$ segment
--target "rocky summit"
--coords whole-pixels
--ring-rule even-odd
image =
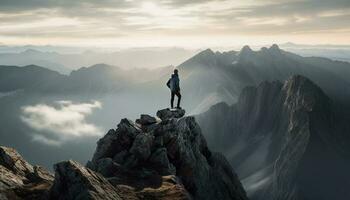
[[[206,139],[202,136],[201,129],[193,116],[185,116],[185,110],[181,109],[172,110],[164,109],[157,112],[157,117],[142,115],[135,122],[128,119],[122,119],[116,129],[112,129],[102,138],[98,141],[96,150],[91,160],[84,166],[72,160],[60,162],[54,165],[55,174],[54,176],[41,167],[29,165],[13,148],[0,147],[0,168],[1,172],[0,183],[0,199],[58,199],[62,200],[77,199],[117,199],[136,200],[140,199],[161,200],[176,200],[193,199],[210,200],[215,199],[226,200],[247,200],[246,194],[238,178],[225,157],[221,154],[210,151],[207,145]]]
[[[176,110],[164,109],[157,112],[158,119],[143,115],[136,122],[126,119],[122,119],[116,130],[112,129],[99,141],[94,155],[92,159],[86,166],[104,176],[110,181],[110,183],[118,188],[127,185],[128,188],[123,187],[123,191],[127,193],[135,193],[138,199],[146,198],[152,199],[247,199],[244,191],[237,177],[222,154],[212,152],[208,149],[206,141],[201,132],[201,130],[194,117],[183,117],[186,110],[178,109]]]

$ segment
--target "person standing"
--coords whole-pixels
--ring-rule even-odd
[[[181,100],[180,85],[180,81],[177,68],[175,69],[173,74],[172,74],[170,79],[168,80],[167,84],[168,88],[171,90],[171,108],[174,108],[174,99],[175,95],[176,95],[178,99],[177,103],[177,107],[175,108],[181,109],[180,104]]]

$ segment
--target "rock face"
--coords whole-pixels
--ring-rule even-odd
[[[299,76],[292,76],[283,84],[279,82],[263,82],[257,87],[249,87],[243,90],[238,102],[232,106],[222,103],[212,107],[208,112],[201,115],[197,118],[204,131],[204,135],[211,142],[209,146],[225,154],[240,177],[251,199],[277,200],[284,199],[290,200],[299,199],[349,199],[350,193],[346,188],[349,183],[350,174],[348,170],[350,166],[348,142],[343,136],[340,122],[336,124],[336,115],[332,106],[332,102],[320,88],[305,77]],[[211,135],[212,131],[216,131],[215,135]]]
[[[185,114],[185,110],[181,109],[178,109],[172,110],[168,108],[167,109],[163,109],[158,111],[156,115],[162,120],[164,120],[174,118],[180,118],[184,116]]]
[[[23,159],[21,155],[15,150],[11,148],[0,146],[0,199],[39,199],[46,198],[47,190],[52,186],[53,177],[50,173],[43,168],[38,166],[33,166]]]
[[[136,193],[136,197],[140,198],[140,194],[154,199],[215,199],[247,199],[244,191],[237,177],[226,160],[221,154],[211,152],[208,148],[205,139],[201,133],[201,130],[194,117],[181,117],[185,114],[185,110],[180,110],[172,111],[168,109],[157,111],[157,116],[163,121],[145,120],[153,123],[139,123],[146,117],[142,116],[136,124],[129,120],[122,119],[116,130],[110,130],[104,137],[99,140],[94,156],[87,166],[105,176],[112,184],[118,188],[122,188],[123,184],[129,186],[129,191],[142,191]],[[172,177],[168,181],[164,181],[165,177]],[[168,196],[164,195],[164,188],[167,192]]]
[[[118,193],[118,190],[113,186],[104,178],[100,174],[96,173],[89,169],[82,166],[78,163],[70,160],[55,164],[55,180],[50,193],[50,199],[93,199],[122,200]]]
[[[91,161],[88,162],[86,167],[72,160],[60,162],[54,165],[55,177],[39,166],[32,166],[27,162],[13,149],[0,146],[0,199],[56,199],[60,200],[81,199],[108,199],[139,200],[143,199],[156,200],[209,200],[213,199],[230,200],[247,200],[246,194],[234,172],[224,156],[219,153],[212,152],[208,149],[206,141],[202,134],[201,130],[194,117],[183,117],[186,111],[165,109],[157,112],[159,119],[148,115],[142,115],[136,122],[126,119],[122,119],[116,130],[112,129],[102,138],[98,142],[96,150]]]

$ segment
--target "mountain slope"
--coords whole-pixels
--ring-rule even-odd
[[[249,87],[243,90],[238,102],[232,106],[222,103],[212,107],[208,112],[201,114],[197,118],[204,131],[203,132],[210,142],[209,146],[224,153],[228,158],[231,164],[236,170],[252,200],[253,199],[347,199],[350,194],[345,187],[349,182],[350,174],[347,169],[349,168],[349,138],[343,131],[350,131],[349,126],[338,121],[338,113],[334,112],[334,104],[317,85],[302,76],[293,76],[283,84],[279,82],[263,82],[257,87]]]
[[[244,191],[226,159],[219,153],[211,152],[206,145],[206,141],[202,134],[200,128],[193,117],[182,117],[184,114],[184,110],[171,111],[168,109],[157,111],[157,115],[162,121],[147,115],[141,115],[140,119],[136,121],[136,125],[131,120],[123,119],[116,130],[110,130],[105,137],[99,140],[96,150],[91,162],[88,163],[88,167],[99,172],[113,181],[113,185],[129,185],[134,188],[145,189],[148,187],[160,187],[153,185],[165,176],[177,176],[192,199],[235,199],[239,200],[247,199]],[[106,169],[114,169],[113,172]]]
[[[247,198],[244,190],[236,175],[223,155],[210,151],[198,125],[193,117],[183,117],[186,111],[182,110],[172,111],[168,109],[157,111],[158,118],[143,114],[136,122],[126,119],[121,120],[117,129],[111,129],[104,137],[100,139],[92,159],[85,167],[72,160],[60,162],[54,165],[55,171],[54,177],[42,168],[30,166],[14,149],[0,147],[0,198],[5,200],[10,199],[122,199],[136,200],[140,199],[159,200],[166,200],[170,199],[179,200],[201,199],[206,200],[216,199],[229,200],[246,200]]]

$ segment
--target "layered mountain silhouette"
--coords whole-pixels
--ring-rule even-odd
[[[226,159],[222,154],[210,151],[198,125],[193,117],[183,117],[185,110],[172,111],[168,109],[157,111],[158,118],[143,114],[136,122],[126,119],[121,120],[116,129],[111,129],[104,137],[100,139],[92,159],[85,167],[77,162],[70,160],[54,164],[55,175],[51,174],[46,170],[38,166],[32,166],[26,161],[12,148],[0,147],[0,195],[1,199],[111,199],[151,199],[155,200],[164,199],[212,199],[243,200],[247,199],[244,189]]]
[[[268,48],[263,48],[258,51],[253,51],[249,46],[245,46],[239,51],[217,52],[208,49],[199,53],[178,66],[184,95],[188,97],[187,106],[191,113],[199,113],[207,110],[210,106],[223,101],[229,104],[236,102],[240,93],[244,87],[257,85],[264,81],[285,80],[292,75],[299,74],[307,77],[318,85],[334,100],[346,103],[350,97],[350,83],[348,79],[350,72],[350,67],[349,63],[314,57],[304,57],[281,50],[276,44]],[[1,66],[0,71],[2,75],[1,82],[1,91],[29,88],[33,91],[48,92],[61,94],[74,93],[107,93],[125,90],[136,93],[146,91],[160,97],[160,92],[171,73],[172,67],[149,70],[143,69],[136,69],[126,70],[118,67],[102,64],[98,64],[90,67],[84,67],[74,71],[68,75],[49,75],[50,71],[43,68],[34,66],[18,67]],[[42,74],[38,80],[38,74]]]
[[[12,66],[0,66],[0,92],[8,92],[18,90],[23,90],[27,92],[38,93],[64,94],[77,93],[83,94],[90,93],[99,93],[104,94],[118,91],[129,88],[137,84],[152,81],[156,76],[153,75],[162,76],[172,70],[168,67],[153,70],[141,69],[143,70],[137,69],[126,70],[118,67],[104,64],[97,64],[89,67],[83,67],[77,70],[73,70],[69,75],[64,75],[46,68],[34,65],[30,65],[22,67]]]
[[[349,145],[350,141],[348,134],[350,130],[349,126],[341,120],[342,116],[337,113],[333,101],[315,84],[304,76],[297,75],[290,78],[282,84],[278,81],[261,83],[256,87],[248,87],[243,90],[237,103],[230,106],[225,103],[221,103],[212,107],[206,112],[198,116],[197,118],[209,142],[209,146],[225,154],[241,179],[251,199],[348,199],[350,194],[347,188],[350,179]]]
[[[347,78],[350,73],[350,64],[346,62],[333,61],[325,58],[309,57],[304,57],[281,50],[277,45],[273,45],[269,48],[263,48],[258,51],[253,51],[249,46],[245,46],[238,52],[233,51],[229,52],[214,52],[209,49],[202,52],[188,60],[179,66],[180,71],[182,71],[186,74],[184,86],[193,94],[187,94],[192,97],[199,96],[203,99],[201,104],[215,96],[218,102],[223,101],[229,104],[236,102],[240,93],[245,86],[255,86],[264,81],[271,81],[278,80],[283,81],[295,74],[300,74],[310,79],[318,85],[333,99],[337,99],[337,101],[347,102],[350,96],[350,83]]]
[[[106,52],[106,50],[100,49],[93,49],[89,50],[76,48],[69,49],[46,46],[48,47],[31,46],[12,48],[11,47],[7,48],[0,45],[0,65],[11,65],[20,66],[33,65],[44,66],[49,69],[68,75],[72,70],[76,70],[83,66],[90,66],[99,63],[107,63],[111,65],[121,66],[123,69],[136,68],[156,68],[171,65],[177,65],[195,54],[195,50],[187,50],[179,48],[138,48],[119,50],[112,52]]]

